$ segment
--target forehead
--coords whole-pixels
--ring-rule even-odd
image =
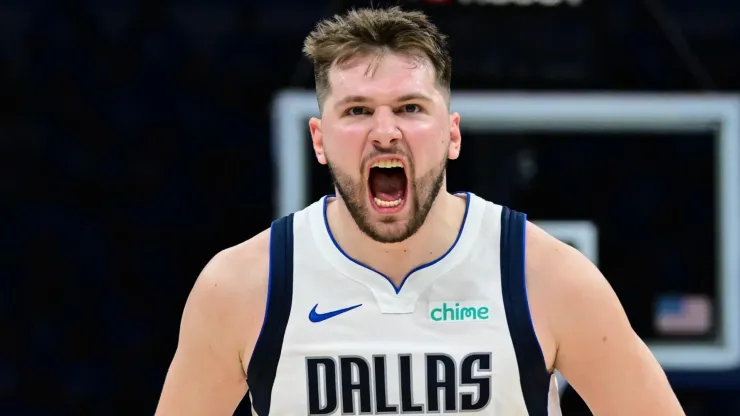
[[[395,97],[407,94],[420,93],[436,98],[439,94],[437,89],[434,68],[430,62],[422,58],[400,54],[391,53],[382,55],[368,55],[355,58],[339,66],[333,65],[329,72],[330,93],[327,100],[337,100],[344,96],[351,95],[363,96],[381,100],[387,97]]]

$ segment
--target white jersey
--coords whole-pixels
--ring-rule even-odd
[[[455,413],[506,416],[560,416],[556,380],[547,370],[531,321],[524,282],[524,236],[526,216],[466,193],[467,206],[463,225],[453,247],[438,260],[412,270],[398,288],[380,273],[346,255],[334,240],[325,217],[326,197],[303,210],[273,223],[271,234],[270,280],[266,318],[247,371],[252,412],[258,416],[355,415]]]

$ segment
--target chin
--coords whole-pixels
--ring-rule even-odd
[[[390,244],[391,243],[397,243],[407,240],[412,234],[409,228],[409,220],[400,215],[384,215],[375,219],[371,218],[366,218],[363,222],[358,224],[365,235],[377,242]]]

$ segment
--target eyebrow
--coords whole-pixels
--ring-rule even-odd
[[[343,98],[336,103],[334,107],[340,107],[344,106],[348,104],[359,103],[367,103],[373,101],[371,98],[365,96],[357,95],[351,95]],[[429,96],[419,93],[409,93],[398,97],[393,101],[398,102],[411,101],[415,100],[431,102],[432,100]]]

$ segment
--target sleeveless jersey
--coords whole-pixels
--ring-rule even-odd
[[[383,275],[349,257],[334,240],[326,218],[327,197],[294,214],[275,221],[271,227],[270,270],[267,308],[264,323],[246,372],[252,413],[259,416],[356,415],[455,413],[506,416],[560,416],[556,380],[548,371],[531,322],[524,279],[525,215],[486,201],[468,192],[465,218],[455,243],[440,259],[412,270],[398,288]]]

